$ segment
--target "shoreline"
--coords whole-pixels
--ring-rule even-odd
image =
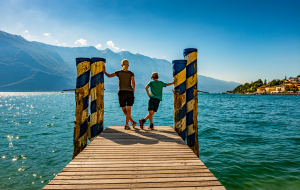
[[[241,95],[300,95],[300,93],[260,93],[262,94],[254,93],[223,93],[221,94],[226,94]]]

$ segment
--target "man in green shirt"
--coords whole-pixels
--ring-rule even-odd
[[[149,113],[147,115],[144,119],[140,119],[139,121],[141,129],[143,129],[143,126],[147,119],[151,120],[150,121],[150,126],[148,127],[152,130],[154,129],[153,120],[153,116],[155,112],[157,112],[159,105],[160,101],[162,101],[162,97],[163,87],[165,87],[173,84],[177,81],[174,78],[172,83],[165,83],[161,81],[158,81],[158,73],[154,72],[153,72],[151,77],[152,79],[146,86],[145,88],[148,95],[150,97],[148,105],[148,109]],[[150,95],[149,91],[148,87],[150,87],[151,93]]]

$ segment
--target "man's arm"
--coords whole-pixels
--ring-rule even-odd
[[[149,93],[149,88],[148,90],[149,86],[147,84],[145,88],[145,89],[149,97],[152,95]]]
[[[106,72],[105,65],[103,67],[103,71],[106,76],[110,78],[111,77],[115,77],[116,75],[116,73],[109,74]]]
[[[177,80],[176,78],[173,78],[173,82],[171,83],[167,83],[167,86],[173,85]]]
[[[131,78],[132,83],[133,93],[135,92],[135,80],[133,75]]]

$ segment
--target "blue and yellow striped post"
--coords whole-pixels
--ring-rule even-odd
[[[95,58],[91,58],[91,83],[90,88],[91,100],[91,104],[90,111],[91,109],[90,118],[90,126],[88,138],[91,141],[103,131],[104,106],[104,78],[103,67],[105,64],[106,60],[103,58],[93,57]]]
[[[87,143],[87,139],[88,119],[88,115],[89,93],[89,89],[90,67],[90,59],[88,58],[76,58],[77,72],[77,77],[75,95],[76,104],[75,119],[74,133],[73,144],[74,145],[73,150],[73,158],[75,157],[86,147]]]
[[[184,58],[187,62],[186,67],[186,103],[186,114],[187,120],[186,118],[187,134],[187,142],[188,146],[192,149],[195,154],[199,157],[198,131],[197,118],[198,93],[197,90],[197,49],[193,48],[187,48],[189,49],[184,49]]]
[[[174,92],[173,99],[173,109],[174,127],[175,131],[179,134],[184,141],[186,141],[186,65],[187,61],[185,60],[174,60],[172,61],[173,69],[173,78],[175,78],[178,80],[174,83],[173,90],[173,94]]]

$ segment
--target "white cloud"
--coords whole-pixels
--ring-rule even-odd
[[[111,41],[107,41],[107,43],[108,47],[114,51],[118,51],[119,49],[119,47],[115,47],[113,42]]]
[[[99,51],[101,48],[101,44],[98,44],[94,47],[97,48]]]
[[[26,30],[22,32],[27,33],[30,31]]]
[[[48,35],[49,37],[51,33],[43,33],[43,35],[48,37]]]
[[[77,40],[76,39],[75,44],[79,44],[83,46],[86,46],[87,44],[86,40],[82,38]]]
[[[125,51],[125,49],[122,49],[122,51]]]

